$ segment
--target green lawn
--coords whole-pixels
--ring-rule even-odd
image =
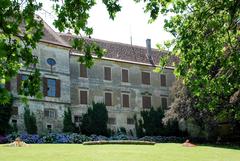
[[[14,147],[5,147],[2,145],[0,145],[0,161],[240,161],[240,150],[222,148],[218,148],[206,146],[201,146],[190,148],[184,147],[180,144],[157,144],[153,146],[151,145],[92,145],[70,144],[36,144],[29,147],[16,148]]]

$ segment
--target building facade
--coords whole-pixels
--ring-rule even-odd
[[[101,59],[95,59],[95,63],[89,70],[82,64],[79,63],[78,59],[81,53],[71,51],[70,41],[75,37],[70,34],[63,34],[54,32],[46,23],[44,30],[45,34],[33,54],[39,58],[39,62],[37,66],[41,73],[42,83],[43,99],[38,99],[29,97],[28,105],[23,104],[19,98],[17,91],[19,85],[22,80],[26,79],[32,69],[21,69],[18,76],[11,81],[11,88],[14,98],[14,114],[10,120],[12,124],[16,124],[19,131],[24,131],[23,115],[25,106],[29,106],[30,110],[35,113],[39,133],[54,132],[61,132],[63,127],[63,119],[64,111],[69,107],[72,111],[72,118],[76,125],[80,125],[82,115],[86,112],[88,107],[94,102],[102,102],[106,104],[109,116],[108,127],[114,130],[123,127],[128,131],[135,132],[134,115],[140,118],[140,112],[151,107],[157,108],[160,107],[165,109],[170,105],[169,94],[169,89],[175,80],[172,67],[165,68],[162,74],[153,72],[154,65],[158,63],[160,57],[166,53],[160,52],[150,47],[150,42],[148,39],[146,48],[142,47],[119,43],[93,39],[86,41],[94,41],[107,50],[107,54]]]

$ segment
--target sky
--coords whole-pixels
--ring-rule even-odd
[[[90,27],[93,27],[93,33],[92,37],[94,38],[123,43],[130,44],[131,42],[131,36],[132,38],[132,44],[140,46],[146,46],[146,39],[151,39],[152,44],[152,48],[156,48],[156,43],[162,43],[166,40],[171,39],[171,35],[165,31],[164,31],[163,27],[164,23],[164,18],[160,17],[154,22],[148,25],[149,15],[143,11],[144,3],[136,3],[131,0],[119,0],[122,7],[122,11],[118,13],[114,21],[109,19],[109,16],[107,11],[105,5],[101,3],[101,0],[97,0],[97,4],[91,9],[90,13],[90,17],[88,23]],[[51,8],[51,4],[47,3],[43,3],[43,9],[45,10],[38,13],[50,26],[54,28],[51,24],[54,18]],[[39,0],[43,2],[45,0]],[[48,13],[44,11],[50,12]]]

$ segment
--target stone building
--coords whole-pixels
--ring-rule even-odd
[[[86,112],[88,107],[94,102],[102,102],[106,104],[109,117],[108,126],[114,130],[123,127],[129,132],[130,130],[135,131],[133,115],[140,116],[140,111],[150,108],[151,106],[155,108],[160,107],[166,109],[170,103],[169,96],[169,88],[175,80],[173,73],[173,67],[166,67],[162,74],[153,72],[155,64],[158,64],[159,59],[164,53],[151,48],[150,39],[146,41],[147,47],[142,47],[119,43],[93,39],[87,41],[94,41],[107,50],[107,54],[101,59],[95,59],[95,63],[92,68],[88,69],[83,65],[78,62],[78,58],[81,53],[71,51],[70,41],[75,37],[70,34],[55,33],[45,22],[44,29],[45,34],[33,54],[39,58],[39,62],[36,68],[40,69],[42,81],[43,99],[38,99],[29,97],[29,101],[28,105],[31,111],[35,113],[37,120],[38,132],[43,133],[51,131],[54,132],[61,132],[63,127],[63,115],[65,110],[70,107],[72,111],[72,117],[74,122],[79,125],[82,115]],[[24,131],[23,113],[25,105],[20,101],[17,91],[19,83],[27,77],[31,71],[31,68],[27,69],[21,69],[18,76],[11,81],[11,90],[15,99],[14,104],[14,114],[10,120],[12,124],[17,124],[19,131]]]

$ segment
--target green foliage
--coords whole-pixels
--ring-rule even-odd
[[[149,136],[160,136],[158,135],[165,136],[178,136],[182,135],[179,130],[178,123],[178,121],[176,120],[169,121],[166,125],[163,124],[164,112],[165,111],[161,109],[163,108],[158,108],[156,111],[153,107],[149,110],[141,111],[141,117],[143,118],[137,121],[136,116],[135,119],[136,124],[135,122],[136,133],[138,137]]]
[[[13,102],[11,98],[10,101],[10,102],[4,105],[1,105],[0,103],[0,134],[4,134],[3,135],[8,133],[9,131],[10,133],[11,127],[9,124],[9,121],[11,117],[12,106],[12,102]]]
[[[24,110],[24,119],[25,129],[28,134],[37,134],[37,131],[36,118],[33,112],[31,114],[29,107],[25,107]]]
[[[35,13],[42,9],[42,3],[31,0],[22,1],[10,0],[1,1],[0,12],[0,53],[0,83],[4,83],[12,79],[19,72],[20,68],[30,68],[31,73],[28,79],[22,83],[19,93],[26,101],[26,96],[34,96],[41,97],[40,84],[40,75],[39,70],[36,69],[36,65],[39,61],[37,57],[32,54],[32,52],[35,48],[43,35],[43,21],[37,17]],[[57,17],[54,21],[54,26],[61,32],[69,29],[82,38],[74,40],[72,47],[85,55],[79,58],[80,62],[84,63],[87,67],[91,67],[93,64],[93,59],[92,54],[94,53],[100,59],[106,52],[95,43],[86,43],[84,38],[81,35],[83,34],[90,37],[93,31],[93,29],[87,25],[90,9],[96,4],[95,0],[69,0],[60,2],[57,0],[49,0],[43,2],[46,3],[53,2],[53,8]],[[111,19],[113,20],[116,14],[121,8],[117,0],[108,1],[104,0],[102,1],[106,6]],[[6,90],[0,90],[0,102],[4,104],[10,101],[10,93]]]
[[[69,107],[67,111],[64,111],[64,117],[63,124],[64,128],[63,126],[63,132],[74,132],[75,127],[73,122],[72,121],[72,114],[70,109]]]
[[[240,55],[240,41],[239,43],[240,31],[239,29],[240,23],[239,19],[240,15],[240,0],[219,0],[215,1],[195,0],[167,0],[157,1],[143,0],[146,4],[145,12],[150,12],[151,20],[152,21],[156,20],[159,14],[167,15],[164,24],[165,30],[169,32],[173,35],[174,39],[170,44],[165,45],[168,49],[170,48],[174,49],[165,57],[176,56],[180,58],[180,62],[176,67],[175,74],[182,79],[184,83],[189,89],[197,100],[196,107],[200,109],[206,109],[212,111],[218,112],[219,114],[224,113],[222,116],[226,115],[231,117],[231,120],[239,120],[240,107],[239,107],[240,97],[236,98],[237,105],[232,103],[230,99],[240,91]],[[168,59],[164,58],[160,61],[160,67],[155,71],[158,71],[168,64]],[[139,2],[140,0],[135,0]]]
[[[107,125],[108,117],[108,113],[105,104],[101,103],[94,103],[93,101],[92,106],[92,108],[88,108],[88,109],[87,113],[83,115],[83,118],[81,128],[82,133],[88,135],[94,134],[98,135],[102,135],[107,136],[108,134]]]

